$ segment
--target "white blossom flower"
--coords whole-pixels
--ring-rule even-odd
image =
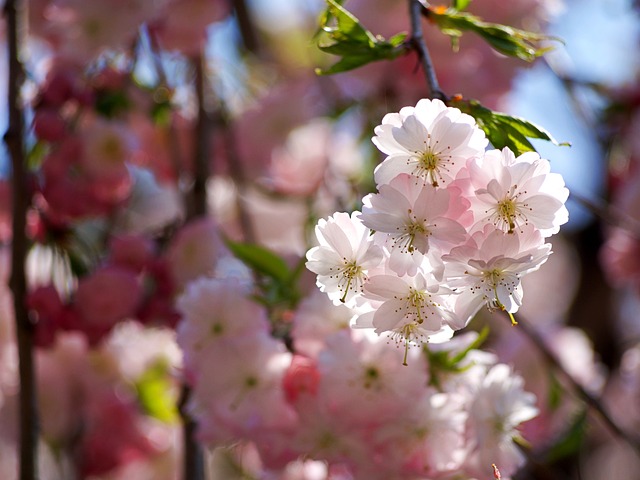
[[[414,107],[404,107],[397,113],[387,114],[375,129],[376,136],[372,138],[373,143],[388,156],[375,170],[375,179],[378,184],[387,184],[400,173],[411,174],[434,186],[442,185],[453,180],[468,159],[482,154],[488,142],[483,131],[478,127],[472,117],[455,108],[448,107],[438,99],[431,100],[423,99]]]
[[[405,365],[410,342],[419,345],[430,340],[430,336],[437,335],[439,340],[451,338],[452,332],[444,323],[455,323],[452,313],[446,309],[442,295],[451,292],[439,284],[434,279],[428,283],[426,275],[419,272],[414,276],[376,275],[371,277],[364,288],[364,298],[380,303],[374,311],[364,313],[357,318],[354,326],[360,328],[374,327],[376,333],[381,334],[389,331],[392,339],[405,346]]]
[[[474,454],[469,456],[467,460],[473,470],[482,471],[485,466],[494,463],[500,466],[500,471],[510,477],[524,462],[524,455],[517,446],[513,439],[519,435],[517,428],[521,423],[531,419],[537,415],[538,411],[535,406],[535,395],[523,390],[524,382],[523,378],[513,373],[510,366],[503,364],[497,364],[489,370],[478,389],[473,393],[473,400],[469,408],[469,429],[472,440],[476,447]]]
[[[456,298],[454,310],[458,321],[462,320],[461,324],[451,324],[452,328],[463,328],[484,304],[491,310],[498,309],[513,313],[517,311],[522,303],[521,277],[527,273],[537,270],[548,258],[551,246],[545,243],[540,233],[531,226],[524,227],[520,235],[511,235],[488,225],[482,232],[476,232],[467,244],[451,250],[450,254],[442,256],[445,261],[445,278],[448,285],[460,292]]]
[[[503,150],[493,150],[488,152],[480,159],[471,160],[467,165],[471,183],[475,191],[475,198],[471,198],[475,219],[481,229],[487,222],[509,233],[522,229],[523,226],[531,224],[541,231],[543,237],[548,237],[558,232],[560,226],[568,221],[568,211],[564,205],[569,194],[561,175],[550,172],[550,165],[548,160],[540,158],[536,152],[526,152],[518,157],[506,146]]]
[[[370,237],[371,231],[362,224],[356,213],[352,214],[338,212],[326,220],[321,219],[316,227],[316,234],[320,245],[309,250],[307,254],[307,268],[318,275],[317,284],[337,306],[341,303],[353,304],[352,300],[361,293],[369,270],[379,265],[383,257],[382,247],[375,245]]]
[[[367,195],[363,200],[363,213],[360,217],[364,225],[376,231],[377,241],[387,247],[390,252],[389,267],[399,275],[415,275],[417,269],[423,262],[432,245],[441,250],[448,251],[452,246],[462,243],[467,236],[466,229],[456,220],[468,209],[469,203],[460,196],[460,190],[456,188],[448,189],[436,188],[429,184],[416,182],[416,178],[406,174],[400,174],[387,185],[380,185],[380,193]]]

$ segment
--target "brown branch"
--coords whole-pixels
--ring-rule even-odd
[[[440,88],[430,54],[425,41],[422,27],[421,18],[423,7],[419,0],[409,0],[411,27],[412,31],[410,40],[411,44],[418,54],[422,68],[425,74],[429,90],[430,97],[439,99],[446,102],[448,98]]]
[[[210,173],[209,169],[210,157],[210,149],[212,129],[212,124],[206,102],[206,88],[207,82],[206,78],[204,53],[193,60],[195,71],[195,86],[198,110],[195,134],[195,146],[194,159],[193,182],[191,192],[191,197],[188,206],[187,218],[190,219],[207,215],[207,193],[206,189],[207,183]]]
[[[217,119],[222,131],[229,173],[236,185],[236,207],[238,214],[238,218],[245,242],[255,243],[256,239],[255,230],[244,197],[246,190],[247,180],[242,161],[236,147],[236,140],[235,133],[223,102],[220,102]]]
[[[212,125],[206,102],[206,87],[207,83],[204,52],[192,59],[195,77],[195,86],[198,114],[194,133],[195,147],[193,162],[193,180],[191,189],[187,198],[187,221],[207,216],[207,194],[206,187],[209,176],[210,148],[212,129]],[[184,480],[204,480],[204,457],[202,448],[195,439],[197,424],[187,409],[192,390],[185,382],[182,387],[178,407],[183,423],[183,444]]]
[[[257,33],[251,14],[247,5],[246,0],[229,0],[234,10],[239,29],[245,49],[255,55],[260,55],[260,46]]]
[[[590,408],[596,412],[603,421],[609,430],[625,442],[635,450],[636,454],[640,455],[640,438],[635,437],[616,423],[602,403],[600,398],[587,391],[562,365],[555,355],[548,347],[544,340],[529,324],[527,320],[523,320],[520,316],[517,327],[535,346],[549,363],[568,381],[571,386]]]
[[[28,249],[28,240],[26,234],[26,215],[30,202],[30,196],[27,180],[26,158],[24,144],[24,119],[21,102],[21,89],[24,79],[24,70],[19,57],[19,29],[24,11],[24,4],[18,0],[6,0],[4,10],[7,26],[7,39],[9,66],[8,73],[8,97],[9,125],[4,137],[11,159],[12,171],[13,230],[10,287],[13,294],[13,300],[19,360],[20,394],[20,418],[19,422],[20,436],[20,480],[33,480],[37,478],[37,450],[38,440],[37,409],[33,354],[33,325],[29,318],[25,302],[27,292],[25,266],[25,261]]]

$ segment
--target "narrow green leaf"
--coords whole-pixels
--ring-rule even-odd
[[[469,5],[464,1],[456,1],[453,8],[435,7],[428,7],[426,11],[428,16],[440,29],[443,33],[454,38],[460,37],[463,31],[471,31],[481,36],[495,50],[505,55],[515,57],[530,62],[553,48],[539,45],[544,41],[554,40],[558,41],[558,38],[523,30],[500,24],[485,22],[480,18],[467,12],[461,12],[457,4]]]
[[[347,10],[337,0],[326,0],[328,7],[320,18],[320,30],[316,37],[319,49],[325,52],[342,57],[338,62],[326,69],[316,69],[317,75],[328,75],[351,70],[375,61],[396,58],[408,51],[404,44],[407,34],[403,33],[396,34],[388,40],[374,35],[363,27],[357,18]]]
[[[580,450],[584,441],[586,434],[586,429],[588,425],[587,418],[587,412],[584,410],[577,414],[567,430],[560,440],[556,442],[550,450],[545,459],[546,463],[550,464],[572,455]]]
[[[471,0],[453,0],[452,3],[452,8],[453,8],[459,11],[465,10],[471,2]]]
[[[274,279],[283,284],[287,283],[291,277],[291,273],[289,268],[285,261],[279,256],[271,251],[261,246],[248,243],[236,242],[226,239],[225,243],[234,255],[249,267],[259,273]]]
[[[529,139],[539,139],[547,141],[559,146],[571,146],[566,142],[560,143],[545,129],[520,117],[511,116],[501,112],[495,112],[483,106],[475,100],[454,100],[450,102],[450,106],[456,107],[475,118],[478,125],[485,133],[493,146],[498,149],[509,147],[516,155],[535,150]]]

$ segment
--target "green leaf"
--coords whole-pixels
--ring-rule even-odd
[[[586,435],[586,429],[588,425],[587,418],[587,411],[584,410],[577,414],[563,436],[557,441],[549,451],[545,458],[545,463],[550,464],[573,455],[580,451]]]
[[[285,261],[279,256],[271,251],[261,246],[249,243],[235,242],[227,239],[225,242],[227,246],[236,257],[256,272],[276,280],[281,283],[288,283],[291,277],[291,273],[289,268]]]
[[[453,0],[452,3],[452,8],[453,8],[459,11],[465,10],[471,2],[471,0]]]
[[[500,24],[485,22],[480,18],[467,12],[461,12],[457,5],[461,4],[465,7],[470,2],[462,1],[456,1],[453,8],[431,7],[426,7],[426,16],[436,24],[444,34],[457,38],[461,36],[463,31],[471,31],[481,36],[495,50],[505,55],[515,57],[530,62],[553,48],[539,45],[544,41],[554,40],[559,41],[557,37],[531,32]]]
[[[147,369],[140,377],[135,384],[139,403],[146,414],[166,423],[171,423],[176,421],[179,417],[176,403],[176,398],[174,386],[172,383],[167,362],[163,360],[159,360]]]
[[[404,44],[407,34],[399,33],[387,40],[379,36],[375,36],[363,27],[357,18],[342,6],[340,1],[333,0],[326,0],[328,6],[320,18],[320,31],[317,35],[318,48],[324,52],[343,57],[327,69],[316,69],[317,75],[326,75],[338,73],[354,69],[374,61],[390,59],[394,59],[408,51]]]
[[[468,369],[472,365],[463,363],[469,353],[470,352],[479,348],[484,342],[489,334],[489,328],[485,326],[476,339],[463,349],[459,351],[439,350],[429,349],[426,343],[423,348],[428,360],[430,376],[430,384],[438,388],[440,381],[439,377],[443,374],[460,373]]]
[[[474,100],[454,100],[450,101],[450,106],[455,107],[475,118],[478,125],[485,133],[493,146],[498,149],[509,147],[516,155],[535,150],[529,139],[538,139],[549,141],[558,146],[571,146],[566,142],[560,143],[545,129],[522,118],[508,115],[504,113],[492,111]]]

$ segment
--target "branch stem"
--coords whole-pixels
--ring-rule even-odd
[[[13,210],[12,214],[11,273],[9,284],[12,291],[18,349],[20,386],[19,401],[20,462],[19,469],[21,480],[35,480],[37,476],[37,456],[38,434],[37,409],[33,352],[33,339],[34,329],[29,317],[25,302],[27,291],[25,264],[28,248],[28,240],[26,234],[26,215],[30,202],[26,165],[24,121],[22,106],[21,88],[24,80],[24,69],[19,57],[19,26],[22,22],[25,4],[17,0],[6,0],[4,11],[7,26],[8,68],[8,104],[9,123],[4,138],[11,159],[12,173],[12,194]]]
[[[562,365],[555,355],[548,347],[543,338],[529,325],[528,321],[519,318],[517,327],[535,346],[549,363],[564,376],[571,386],[592,410],[596,411],[609,430],[633,448],[638,455],[640,455],[640,439],[633,436],[620,427],[616,421],[611,416],[603,404],[600,398],[587,391]]]
[[[446,102],[448,98],[440,88],[430,54],[425,41],[421,22],[423,5],[417,0],[409,0],[411,27],[412,32],[411,37],[411,42],[419,57],[422,68],[426,77],[430,97],[439,99]]]

